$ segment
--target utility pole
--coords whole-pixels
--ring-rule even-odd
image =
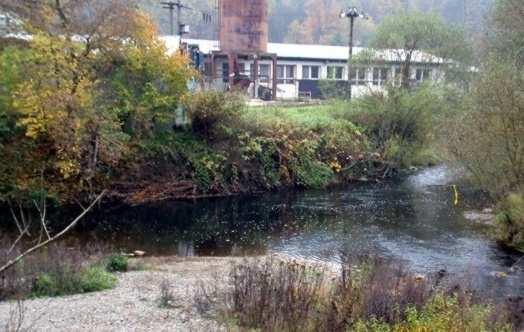
[[[183,25],[181,22],[181,13],[182,9],[186,9],[190,10],[193,8],[188,7],[183,4],[182,4],[180,0],[175,1],[161,2],[162,5],[164,5],[163,9],[169,9],[170,13],[170,35],[175,35],[174,22],[174,12],[176,8],[177,14],[177,35],[181,38],[183,33],[184,33],[183,29]]]
[[[351,70],[353,54],[353,49],[354,27],[354,23],[355,19],[360,17],[366,19],[368,18],[364,13],[359,11],[356,7],[352,7],[347,10],[341,12],[340,15],[341,18],[350,18],[349,45],[349,54],[347,66],[348,84],[347,88],[347,92],[348,100],[352,100],[352,91]]]
[[[467,0],[463,0],[463,28],[465,32],[467,30],[468,18],[468,5]]]

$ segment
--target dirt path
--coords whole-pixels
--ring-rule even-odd
[[[173,258],[153,259],[143,260],[150,268],[143,271],[130,272],[118,275],[119,282],[116,288],[108,291],[57,298],[30,300],[24,302],[25,315],[23,327],[35,331],[191,331],[204,331],[209,332],[226,330],[215,321],[200,315],[194,306],[193,294],[200,282],[213,282],[226,276],[229,267],[234,259],[230,258],[199,258],[189,259]],[[171,309],[160,308],[158,300],[160,296],[160,286],[165,279],[169,283],[175,299]],[[0,303],[0,330],[3,330],[13,307],[14,303]]]

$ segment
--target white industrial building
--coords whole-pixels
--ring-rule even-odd
[[[337,46],[272,43],[267,43],[267,54],[276,55],[276,59],[260,57],[257,61],[259,69],[255,77],[253,69],[255,61],[251,58],[238,57],[237,70],[239,75],[250,79],[257,78],[256,85],[271,87],[273,73],[276,73],[277,99],[322,98],[319,86],[320,80],[330,80],[341,83],[341,90],[348,80],[347,60],[349,53],[349,47]],[[366,56],[370,59],[365,65],[353,64],[351,72],[351,79],[353,86],[353,95],[358,97],[371,91],[383,89],[386,83],[400,76],[401,63],[404,59],[406,52],[401,50],[372,51],[359,47],[353,47],[353,54],[357,58],[361,55],[368,54],[373,56]],[[227,57],[215,57],[213,61],[214,65],[209,67],[209,58],[220,51],[219,41],[192,39],[183,39],[181,44],[178,37],[162,37],[170,53],[178,50],[180,45],[199,50],[204,59],[206,66],[202,66],[205,75],[216,89],[227,89],[229,84],[229,62]],[[415,84],[430,80],[435,81],[441,79],[443,60],[422,52],[417,52],[412,55],[411,80]],[[276,71],[272,69],[276,62]],[[253,89],[250,93],[255,94]]]

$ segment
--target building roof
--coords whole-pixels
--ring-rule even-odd
[[[325,61],[347,61],[349,54],[349,47],[345,46],[320,45],[302,44],[272,43],[268,43],[268,53],[275,53],[279,58],[299,59]],[[372,52],[374,61],[401,62],[405,57],[406,52],[403,50],[381,50],[373,51],[372,49],[360,47],[353,47],[353,54],[357,56],[369,51]],[[192,39],[183,39],[182,41],[190,45],[198,45],[201,51],[206,54],[210,54],[211,52],[220,50],[219,41],[214,40]],[[417,51],[413,56],[412,61],[422,63],[444,63],[443,59],[426,53]],[[179,37],[173,36],[164,36],[160,38],[165,42],[169,52],[173,52],[178,49],[179,41]]]

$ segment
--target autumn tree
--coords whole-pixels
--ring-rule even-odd
[[[320,1],[310,0],[303,3],[304,11],[307,14],[302,18],[297,18],[290,23],[287,29],[287,33],[284,40],[291,43],[304,43],[315,44],[338,45],[347,45],[349,38],[349,31],[348,20],[340,18],[340,12],[347,5],[337,0],[324,0]],[[357,39],[354,43],[360,44],[369,39],[374,29],[374,22],[372,20],[360,21],[356,28],[356,33]]]
[[[7,89],[0,90],[0,124],[16,131],[17,135],[6,135],[1,143],[4,155],[13,157],[2,184],[4,197],[26,197],[39,188],[44,188],[48,195],[53,195],[62,200],[70,200],[83,193],[89,197],[106,185],[116,166],[125,159],[132,147],[129,143],[145,131],[127,130],[123,124],[132,118],[137,128],[152,128],[161,116],[174,111],[178,99],[185,88],[185,81],[190,75],[185,58],[179,55],[169,56],[162,42],[157,38],[155,29],[149,18],[136,9],[130,2],[122,0],[30,1],[13,2],[0,0],[0,8],[22,21],[25,32],[32,34],[27,48],[8,48],[2,52],[4,63],[14,73],[4,78]],[[15,167],[17,161],[24,163],[27,167]]]

